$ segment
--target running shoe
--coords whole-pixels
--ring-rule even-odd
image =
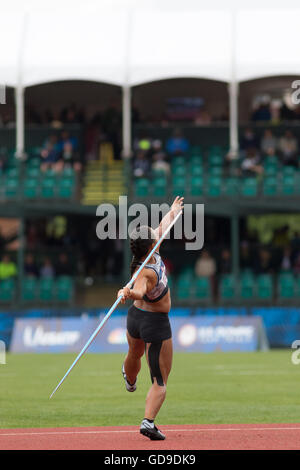
[[[127,379],[125,371],[124,364],[122,366],[122,371],[123,377],[125,381],[125,385],[128,392],[134,392],[136,389],[136,379],[134,383],[135,384],[130,384]]]
[[[145,419],[144,419],[141,424],[140,431],[141,434],[147,437],[151,440],[165,440],[166,438],[164,434],[152,423]]]

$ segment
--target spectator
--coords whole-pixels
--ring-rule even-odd
[[[172,137],[169,138],[166,143],[166,149],[168,153],[172,156],[183,154],[185,154],[189,149],[189,143],[187,139],[183,137],[181,130],[178,127],[174,132]]]
[[[293,258],[296,254],[296,253],[300,252],[300,232],[296,232],[298,231],[294,232],[291,241],[291,248],[293,256]]]
[[[249,148],[247,151],[246,156],[242,162],[241,168],[245,176],[250,176],[259,175],[263,174],[264,170],[262,165],[261,164],[259,155],[257,151],[253,148]]]
[[[251,149],[258,148],[258,144],[257,139],[252,129],[250,128],[246,128],[243,134],[241,141],[241,150],[245,152],[249,149]]]
[[[269,121],[271,120],[271,116],[270,105],[268,102],[263,102],[265,103],[262,103],[257,107],[253,113],[252,118],[253,121]]]
[[[221,257],[219,265],[219,273],[222,274],[227,274],[231,273],[232,269],[231,253],[230,252],[228,249],[223,249],[221,253]]]
[[[166,173],[170,173],[170,166],[168,162],[166,160],[166,155],[162,148],[162,144],[160,140],[155,140],[153,143],[152,165],[152,170],[160,170]]]
[[[262,153],[265,154],[275,154],[277,147],[277,140],[270,129],[266,129],[262,138],[260,148]]]
[[[147,159],[144,151],[140,150],[141,151],[138,151],[135,159],[133,165],[133,173],[135,177],[142,177],[147,176],[150,170],[150,163],[148,159]]]
[[[72,271],[67,255],[64,253],[60,253],[59,256],[58,263],[57,263],[55,271],[57,276],[71,276],[73,272]]]
[[[252,267],[252,259],[250,251],[249,244],[247,241],[243,241],[241,244],[240,261],[240,265],[242,269],[251,269]]]
[[[78,143],[77,138],[73,137],[71,137],[68,131],[64,130],[61,134],[61,138],[59,142],[58,143],[58,151],[61,152],[65,149],[64,148],[65,144],[70,144],[72,145],[72,149],[77,150],[78,146]]]
[[[1,148],[0,151],[0,175],[5,169],[5,168],[7,162],[7,157],[6,150],[5,148]]]
[[[290,271],[292,268],[291,255],[291,251],[290,247],[286,247],[284,250],[281,263],[281,271]]]
[[[48,169],[54,169],[58,159],[59,155],[59,149],[57,140],[58,140],[56,135],[51,135],[44,143],[41,153],[41,158],[42,162],[41,165],[41,169],[42,171],[46,171]]]
[[[57,163],[55,167],[57,171],[61,171],[66,167],[73,167],[75,171],[79,172],[81,170],[82,166],[81,162],[80,161],[78,152],[75,150],[71,142],[69,140],[64,143],[63,148],[59,155],[59,157]]]
[[[25,258],[24,271],[25,275],[27,276],[34,277],[38,277],[38,269],[36,264],[34,261],[33,255],[31,254],[27,254]]]
[[[46,257],[44,260],[44,262],[40,270],[40,277],[43,278],[53,278],[55,274],[54,269],[53,267],[50,259]]]
[[[272,241],[272,246],[283,249],[289,246],[289,226],[285,225],[274,230]]]
[[[258,256],[258,259],[256,259],[255,266],[254,271],[255,269],[256,274],[270,274],[272,270],[272,261],[270,251],[264,248],[260,248]]]
[[[8,254],[5,254],[2,258],[2,259],[0,263],[0,280],[3,280],[11,278],[16,276],[17,274],[17,268],[15,263],[13,262]]]
[[[300,273],[300,252],[296,255],[294,264],[293,269],[295,275],[299,275]]]
[[[298,145],[297,139],[296,139],[291,131],[287,130],[284,135],[284,136],[280,138],[279,143],[279,149],[281,153],[282,157],[283,164],[297,167],[298,165],[297,159]]]
[[[196,263],[195,268],[195,274],[199,277],[206,277],[213,278],[216,272],[216,263],[214,259],[210,255],[209,251],[204,249],[202,253]]]

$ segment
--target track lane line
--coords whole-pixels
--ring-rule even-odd
[[[166,432],[226,432],[237,431],[241,432],[250,431],[291,431],[300,430],[300,426],[298,427],[265,427],[253,428],[249,427],[241,428],[206,428],[172,429],[168,429],[161,425],[160,427],[165,429]],[[26,436],[43,435],[47,436],[56,435],[65,435],[88,434],[103,434],[126,433],[139,433],[139,428],[136,430],[111,430],[103,431],[105,430],[97,431],[64,431],[42,432],[34,432],[2,433],[0,432],[0,438],[9,436],[13,437],[22,436],[20,437]]]

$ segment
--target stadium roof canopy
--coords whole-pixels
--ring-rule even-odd
[[[300,9],[298,0],[277,1],[261,0],[228,0],[225,5],[224,0],[88,0],[81,2],[74,0],[25,0],[11,0],[1,7],[0,50],[0,84],[29,86],[50,81],[77,79],[91,80],[120,85],[134,85],[156,80],[179,77],[193,77],[206,78],[228,82],[234,78],[239,81],[275,75],[300,75],[299,47],[300,43]]]

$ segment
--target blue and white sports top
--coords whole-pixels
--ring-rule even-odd
[[[162,299],[167,293],[169,289],[168,284],[168,280],[167,278],[165,265],[160,256],[156,251],[153,255],[155,259],[155,263],[151,264],[151,263],[146,264],[144,268],[152,269],[156,274],[157,278],[157,282],[155,287],[149,292],[143,296],[143,299],[148,302],[153,303],[158,301]],[[138,263],[139,267],[142,263]]]

